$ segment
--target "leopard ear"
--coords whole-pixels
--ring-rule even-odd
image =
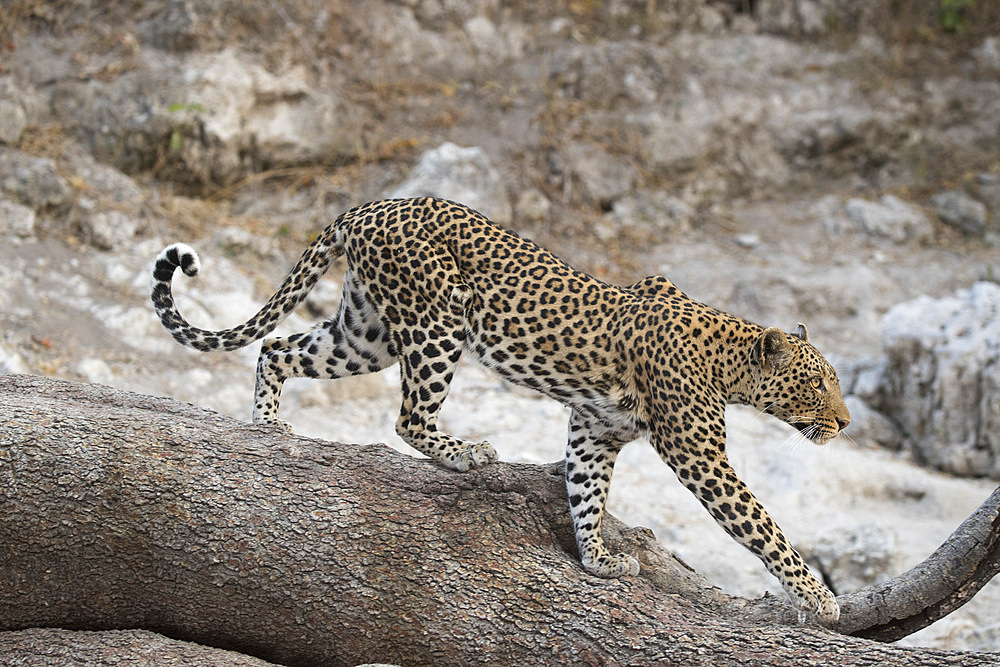
[[[792,354],[791,346],[785,333],[776,327],[766,328],[755,343],[751,351],[751,359],[760,365],[764,371],[769,372],[780,370],[790,361]]]
[[[798,323],[797,328],[790,334],[795,336],[805,342],[809,342],[808,332],[806,326],[802,323]]]

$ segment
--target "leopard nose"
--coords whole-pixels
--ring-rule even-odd
[[[850,417],[846,418],[837,418],[836,421],[841,431],[842,431],[848,426],[850,422]]]

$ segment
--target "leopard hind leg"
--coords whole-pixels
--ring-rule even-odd
[[[397,350],[391,339],[389,326],[379,314],[368,296],[363,284],[349,271],[345,274],[342,299],[337,315],[325,321],[310,331],[265,341],[258,358],[253,418],[254,423],[278,426],[290,430],[277,416],[281,390],[285,380],[294,377],[331,379],[380,371],[396,362]]]
[[[409,445],[448,468],[463,472],[489,463],[498,459],[495,450],[488,442],[469,442],[438,431],[437,419],[444,400],[448,395],[452,378],[462,353],[467,334],[465,316],[465,310],[472,296],[470,288],[463,284],[453,284],[445,307],[432,307],[427,314],[432,323],[430,328],[410,329],[400,352],[402,403],[396,426],[397,433]]]

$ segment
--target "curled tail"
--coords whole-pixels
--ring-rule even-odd
[[[151,298],[156,312],[167,331],[181,344],[203,351],[238,349],[266,336],[292,312],[304,299],[335,258],[345,252],[335,224],[328,226],[305,250],[278,290],[254,316],[241,325],[220,331],[209,331],[192,326],[177,310],[171,288],[172,277],[178,266],[188,276],[196,276],[200,269],[200,262],[195,250],[182,242],[170,245],[157,256],[151,276]]]

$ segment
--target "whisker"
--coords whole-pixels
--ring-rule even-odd
[[[766,412],[777,405],[778,401],[773,401],[765,406],[763,409],[758,410],[757,416],[759,416],[771,413]]]
[[[858,448],[865,448],[849,434],[843,431],[839,431],[841,432],[833,439],[835,440],[841,437],[843,437]]]
[[[780,454],[791,454],[795,452],[801,444],[803,440],[802,436],[798,431],[794,431],[787,436],[776,448],[776,452]]]

